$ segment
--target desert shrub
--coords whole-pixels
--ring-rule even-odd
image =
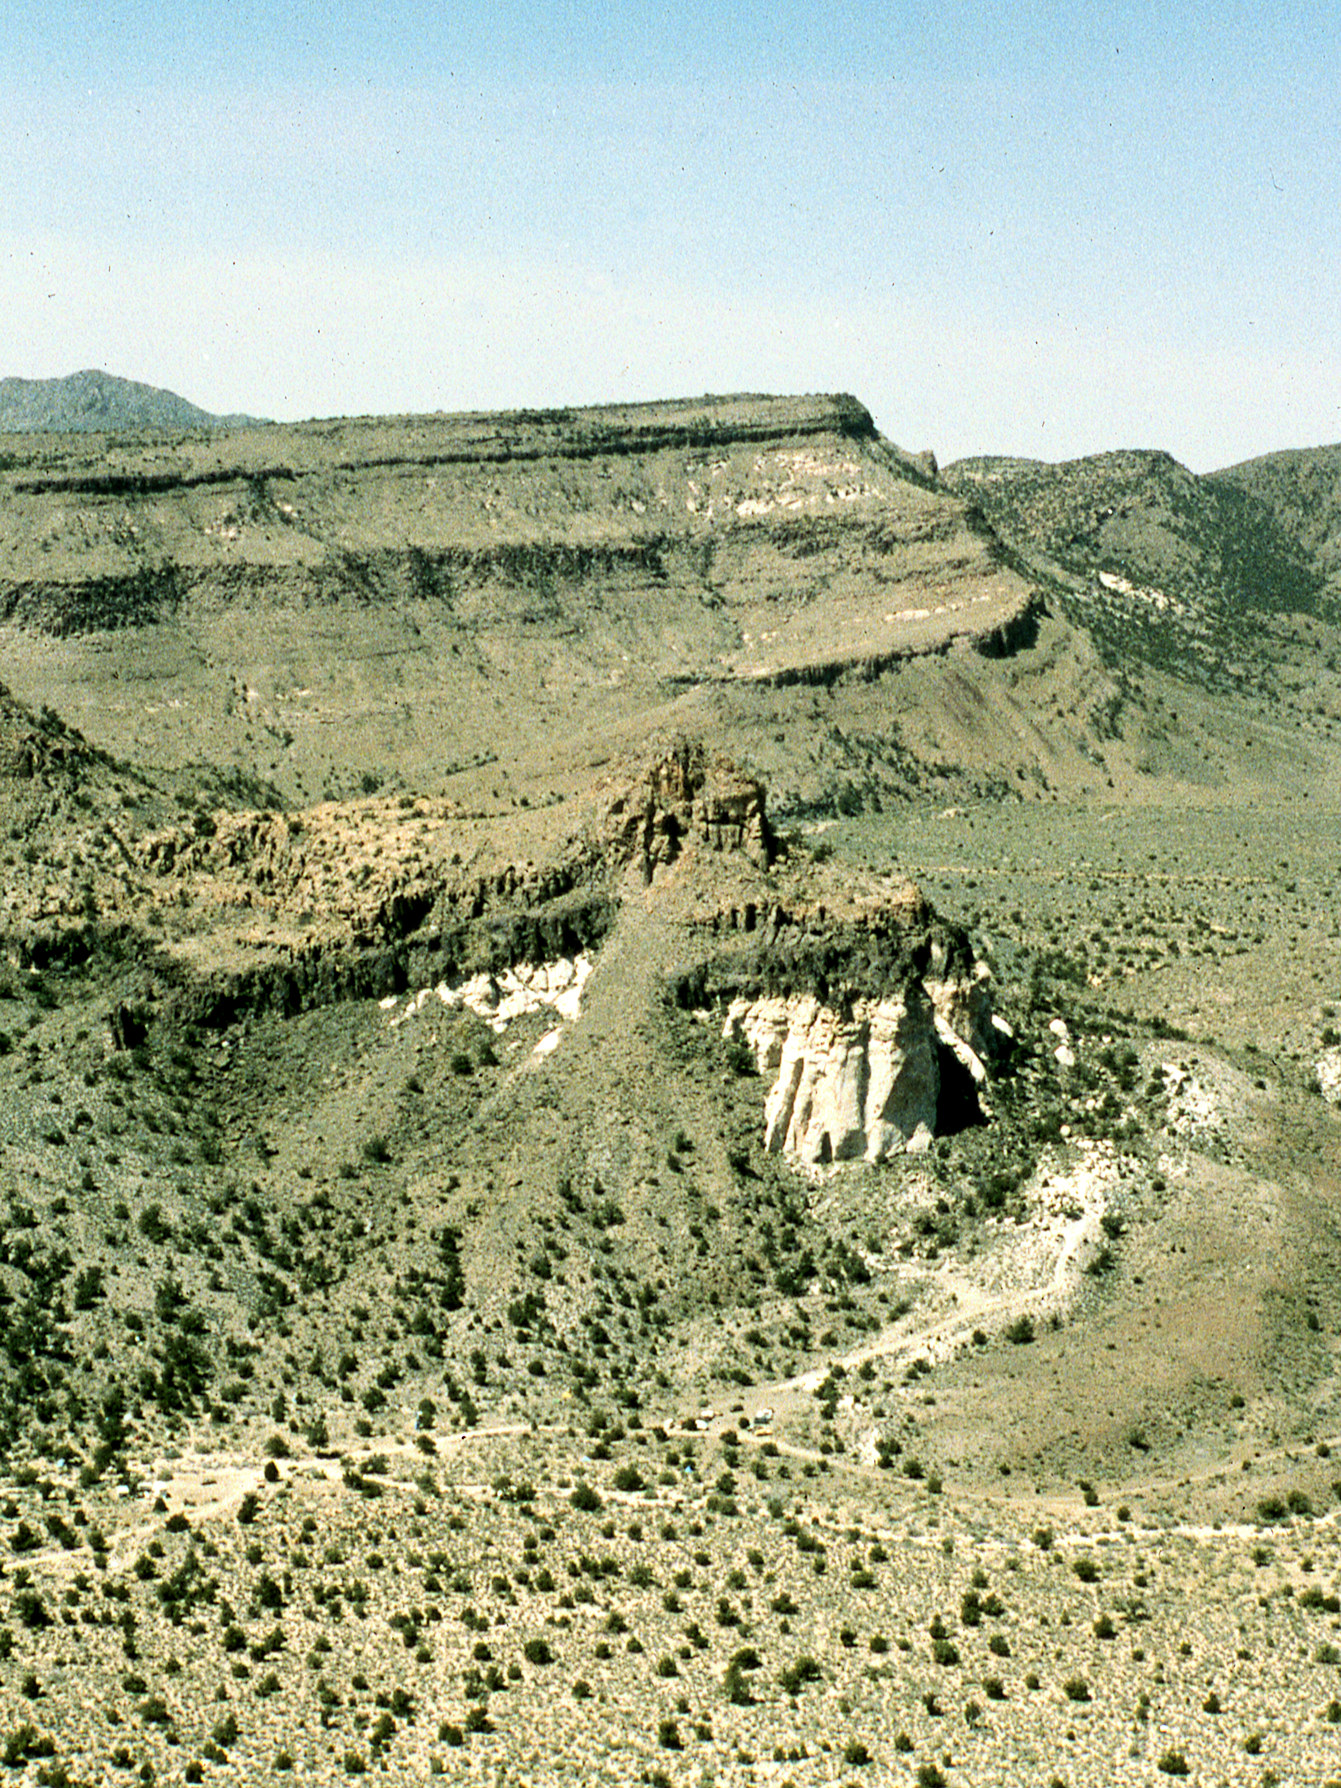
[[[803,1654],[780,1672],[778,1680],[786,1692],[793,1696],[797,1695],[805,1684],[820,1680],[822,1673],[819,1665],[813,1657]]]
[[[155,1244],[162,1244],[172,1237],[171,1225],[164,1216],[160,1204],[152,1203],[143,1208],[138,1219],[138,1227],[140,1232],[146,1239]]]
[[[739,1663],[734,1658],[728,1666],[724,1679],[724,1690],[727,1698],[733,1705],[744,1706],[753,1705],[755,1697]]]
[[[1157,1762],[1157,1768],[1163,1773],[1171,1776],[1184,1777],[1189,1774],[1189,1768],[1185,1755],[1180,1751],[1170,1748],[1163,1752]]]
[[[52,1618],[41,1596],[34,1588],[24,1586],[15,1593],[12,1610],[22,1626],[29,1630],[38,1630],[52,1625]]]

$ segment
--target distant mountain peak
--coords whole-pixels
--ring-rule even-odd
[[[220,416],[209,413],[172,392],[95,369],[86,369],[61,378],[39,380],[11,377],[0,379],[0,432],[178,431],[184,429],[247,426],[257,419],[239,415]]]

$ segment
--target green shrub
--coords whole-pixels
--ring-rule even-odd
[[[239,1734],[239,1727],[235,1715],[230,1712],[217,1721],[212,1730],[211,1736],[213,1744],[225,1748],[236,1742]]]
[[[780,1672],[778,1681],[789,1695],[796,1696],[804,1685],[821,1679],[822,1673],[819,1665],[813,1657],[803,1654]]]

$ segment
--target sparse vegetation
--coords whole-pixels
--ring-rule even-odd
[[[1096,580],[1087,546],[1047,537],[1090,569],[1052,587],[1044,649],[1008,599],[981,651],[863,665],[858,676],[825,616],[835,576],[858,604],[872,564],[906,582],[902,520],[862,521],[859,575],[827,500],[776,533],[768,550],[805,569],[807,601],[761,653],[805,650],[783,677],[732,678],[700,710],[764,769],[790,809],[788,848],[770,859],[758,785],[687,744],[660,766],[658,787],[611,758],[602,816],[580,809],[541,750],[525,693],[552,612],[563,616],[564,653],[547,671],[547,729],[574,680],[594,754],[616,709],[630,738],[646,691],[665,687],[655,642],[605,662],[652,586],[665,614],[736,628],[742,598],[726,556],[611,517],[651,506],[638,452],[611,422],[556,459],[534,456],[546,430],[588,425],[521,418],[498,429],[499,457],[433,463],[497,497],[490,540],[364,554],[335,540],[361,466],[191,486],[205,527],[295,530],[309,522],[331,636],[357,643],[388,594],[415,615],[419,658],[372,659],[423,741],[396,751],[381,697],[374,768],[364,719],[312,726],[267,674],[222,694],[179,667],[200,730],[190,769],[148,773],[70,730],[54,710],[0,697],[0,842],[6,837],[7,961],[0,972],[0,1756],[36,1781],[543,1775],[547,1749],[594,1781],[846,1771],[922,1782],[995,1779],[1019,1734],[1070,1782],[1137,1749],[1132,1768],[1239,1780],[1246,1757],[1282,1779],[1328,1780],[1338,1703],[1335,1435],[1327,1379],[1340,1320],[1329,1150],[1340,981],[1327,827],[1299,824],[1313,771],[1332,762],[1325,637],[1259,609],[1246,627],[1186,575],[1195,624],[1162,620],[1139,638],[1135,598]],[[825,1046],[932,1000],[972,1008],[983,1089],[928,1017],[926,1126],[878,1163],[832,1113],[813,1175],[765,1132],[778,1051],[737,1024],[737,1000],[792,997],[825,1006]],[[908,479],[918,554],[950,542],[967,591],[984,547],[947,494],[954,480]],[[673,437],[660,478],[710,448],[724,469],[703,474],[757,495],[769,441]],[[1288,736],[1292,801],[1241,807],[1223,780]],[[192,615],[192,583],[112,578],[99,599]],[[31,603],[78,605],[83,548],[53,544]],[[60,495],[91,526],[129,526],[145,493],[85,489]],[[30,617],[15,675],[65,676]],[[477,667],[496,648],[508,667],[509,739]],[[338,705],[340,641],[305,683]],[[581,511],[582,547],[549,529],[559,480],[564,514]],[[964,713],[1031,716],[987,742]],[[5,475],[47,481],[87,473],[18,459]],[[385,465],[388,512],[424,480]],[[511,540],[507,504],[531,505],[525,541]],[[242,663],[249,604],[228,600]],[[934,915],[891,874],[918,874]]]

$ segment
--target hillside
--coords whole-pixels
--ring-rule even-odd
[[[1284,452],[1249,461],[1212,475],[1209,482],[1216,487],[1241,493],[1243,501],[1265,509],[1297,547],[1316,581],[1321,599],[1333,613],[1341,590],[1341,452],[1341,446]]]
[[[0,436],[15,433],[127,433],[144,432],[177,433],[183,430],[243,426],[251,420],[242,416],[214,416],[169,391],[94,370],[86,370],[65,377],[39,380],[10,377],[0,378]]]
[[[872,679],[962,642],[989,650],[1035,629],[1030,585],[1002,561],[994,541],[910,459],[880,440],[852,400],[722,400],[588,412],[323,423],[140,445],[16,453],[0,477],[0,668],[18,695],[51,703],[107,750],[175,772],[201,756],[264,782],[277,799],[306,802],[380,781],[480,798],[537,799],[584,784],[594,764],[647,730],[691,733],[758,762],[782,807],[818,803],[852,782],[903,786],[915,759],[896,736],[848,745],[823,716],[835,680],[867,686],[848,708],[879,707]],[[784,714],[811,736],[773,749]]]
[[[1340,640],[1331,616],[1328,457],[1284,456],[1202,480],[1149,453],[1058,467],[916,459],[881,439],[855,399],[738,397],[585,411],[354,420],[162,437],[8,439],[0,492],[0,1762],[31,1782],[394,1779],[831,1783],[1328,1779],[1335,1766],[1341,1419]]]
[[[1282,611],[1317,612],[1325,594],[1314,543],[1301,532],[1298,513],[1289,513],[1260,480],[1228,473],[1199,478],[1164,453],[1123,452],[1056,465],[1020,461],[968,460],[944,469],[944,483],[963,494],[973,494],[990,520],[1007,538],[1075,573],[1109,572],[1160,590],[1172,599],[1214,606],[1227,622]]]

